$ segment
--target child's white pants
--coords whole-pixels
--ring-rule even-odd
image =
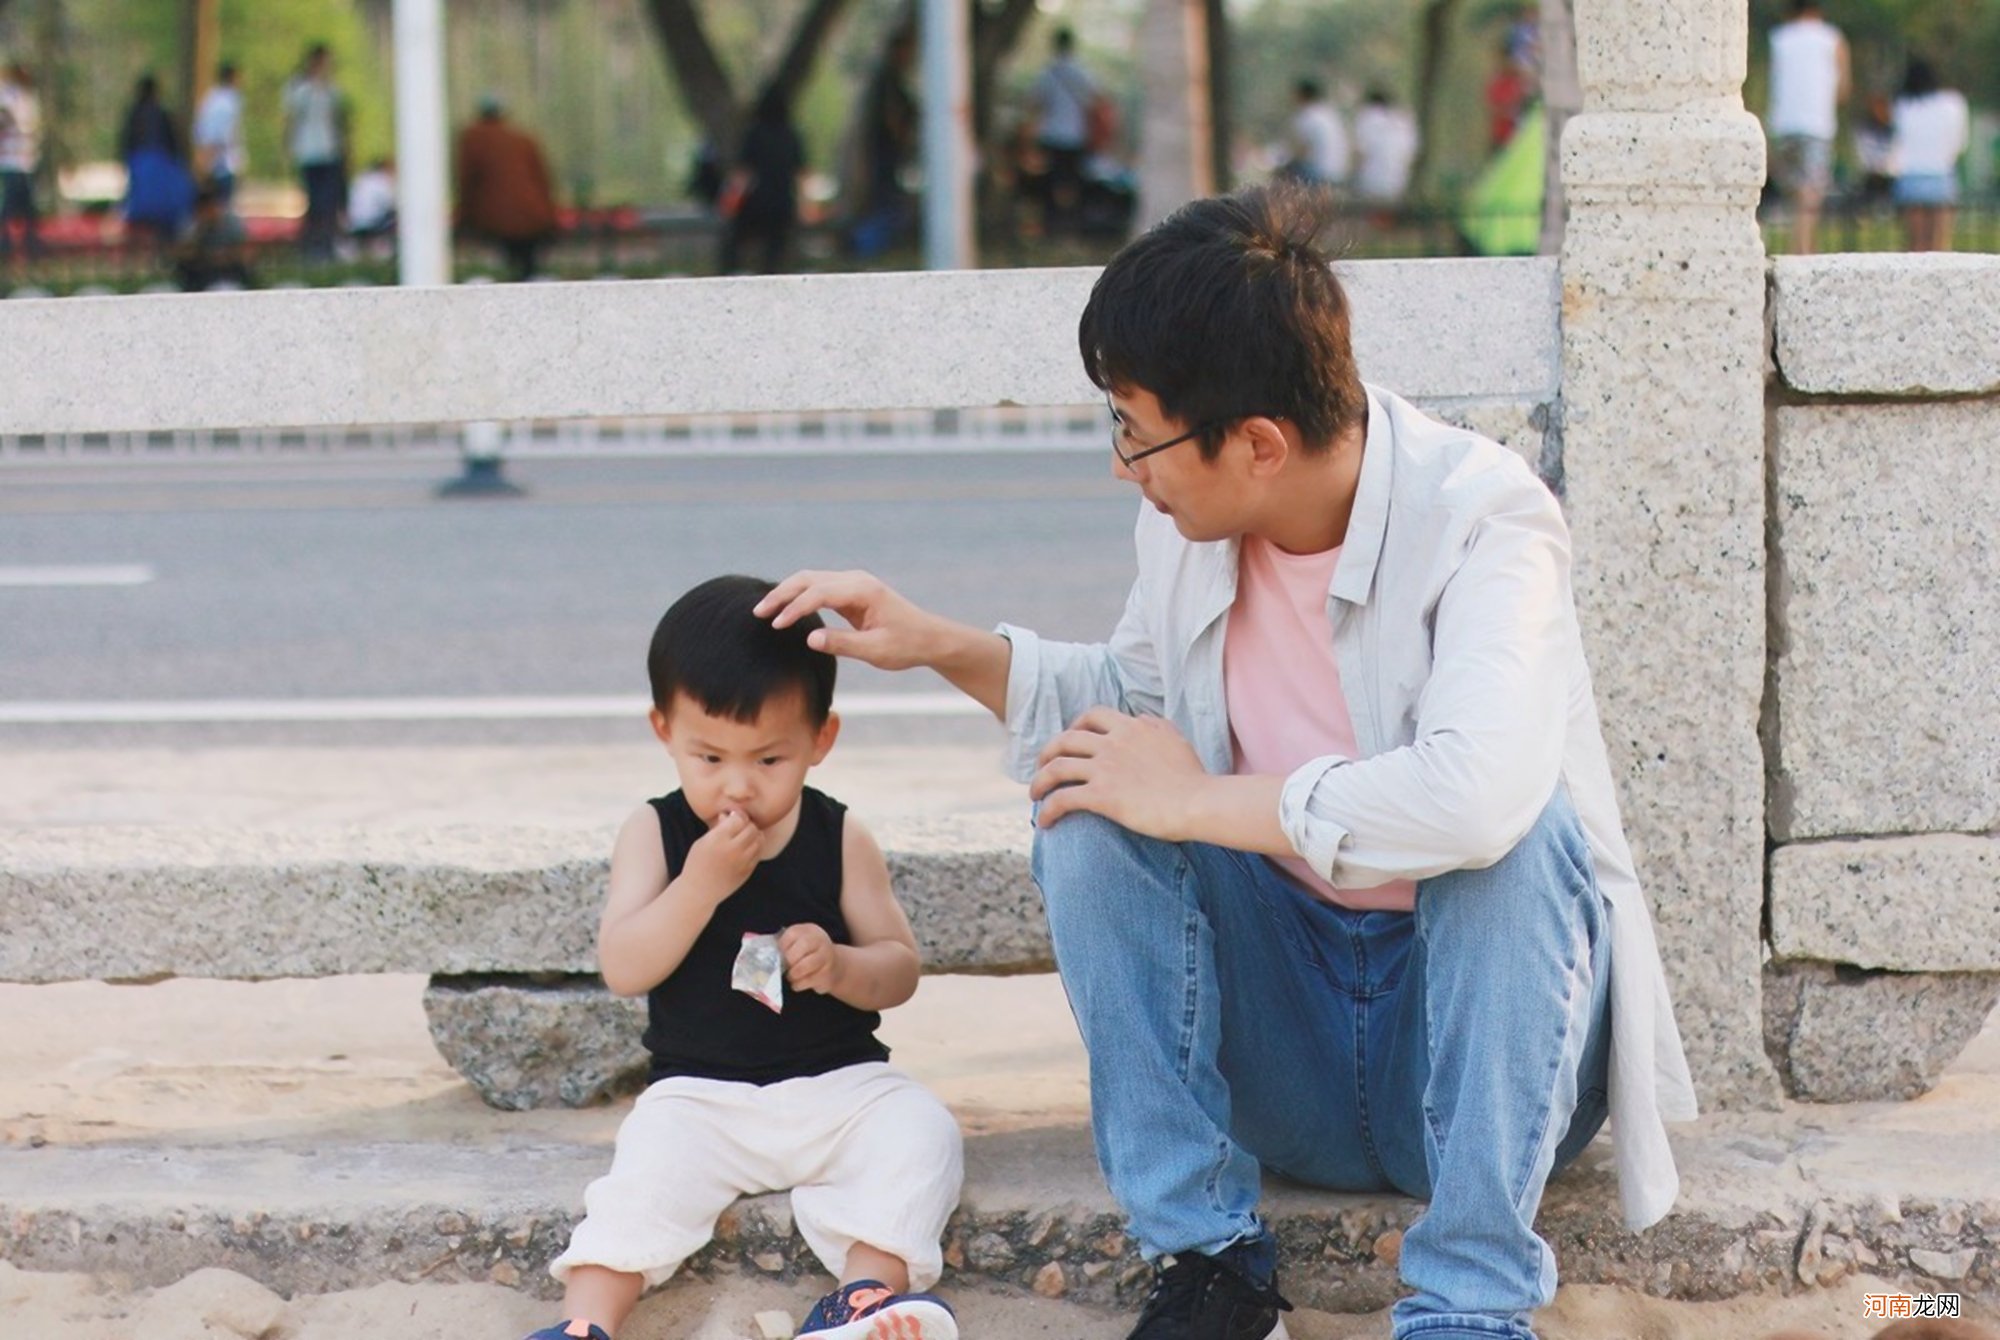
[[[841,1278],[849,1250],[859,1242],[905,1260],[914,1291],[933,1286],[942,1270],[940,1239],[946,1220],[957,1205],[962,1179],[962,1144],[957,1122],[932,1093],[887,1063],[869,1062],[823,1074],[765,1085],[682,1077],[661,1080],[645,1090],[619,1130],[612,1169],[585,1190],[586,1218],[576,1227],[568,1248],[549,1268],[558,1279],[584,1264],[644,1275],[648,1288],[658,1284],[711,1238],[717,1218],[740,1196],[790,1189],[795,1224],[828,1273]]]

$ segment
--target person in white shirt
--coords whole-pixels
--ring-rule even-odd
[[[300,233],[301,249],[309,259],[331,259],[345,193],[346,153],[346,110],[341,92],[332,80],[332,56],[325,44],[316,44],[308,50],[298,73],[286,85],[283,93],[287,150],[300,175],[306,198],[306,210]]]
[[[1401,1243],[1394,1335],[1530,1337],[1529,1315],[1554,1296],[1555,1257],[1532,1227],[1547,1178],[1579,1154],[1609,1115],[1625,1223],[1638,1230],[1667,1214],[1679,1186],[1663,1122],[1693,1117],[1695,1102],[1647,906],[1624,838],[1572,596],[1570,545],[1559,502],[1515,453],[1359,380],[1345,294],[1317,242],[1334,220],[1326,193],[1279,185],[1191,203],[1122,250],[1099,276],[1078,326],[1086,372],[1108,397],[1114,476],[1138,489],[1137,580],[1108,642],[1064,644],[1007,624],[988,632],[922,610],[866,572],[795,572],[756,607],[778,627],[830,608],[850,625],[813,631],[808,645],[887,669],[930,667],[1004,722],[1013,772],[1037,805],[1033,861],[1059,969],[1090,1056],[1093,1129],[1105,1179],[1157,1274],[1133,1340],[1249,1340],[1283,1334],[1275,1242],[1257,1212],[1261,1171],[1340,1191],[1400,1190],[1430,1202]]]
[[[1054,32],[1051,59],[1034,84],[1033,95],[1038,112],[1036,138],[1047,165],[1044,230],[1051,237],[1079,226],[1085,157],[1092,149],[1104,147],[1091,144],[1093,109],[1104,95],[1075,56],[1075,36],[1066,26]]]
[[[1849,90],[1849,52],[1843,35],[1826,20],[1819,0],[1795,0],[1792,19],[1773,28],[1770,34],[1770,96],[1766,127],[1773,142],[1773,176],[1791,201],[1794,212],[1794,250],[1803,255],[1815,250],[1817,221],[1831,182],[1832,154],[1840,106]]]
[[[1891,160],[1895,175],[1892,195],[1904,217],[1910,251],[1951,250],[1955,205],[1958,198],[1957,163],[1969,143],[1970,123],[1968,102],[1959,91],[1941,88],[1930,62],[1917,58],[1908,64],[1903,91],[1893,106]]]
[[[0,262],[9,259],[13,248],[12,235],[15,220],[22,222],[23,254],[31,259],[39,253],[38,218],[32,181],[39,162],[41,126],[40,104],[32,73],[23,62],[13,61],[0,71]]]
[[[1289,158],[1285,170],[1288,175],[1312,184],[1337,187],[1346,184],[1351,168],[1352,151],[1346,128],[1339,111],[1328,102],[1320,85],[1312,79],[1300,79],[1295,86],[1296,109],[1289,128]]]
[[[347,207],[349,234],[358,241],[367,242],[393,238],[397,223],[397,192],[393,160],[385,156],[376,159],[362,172],[356,176],[350,186]]]
[[[1377,87],[1368,92],[1354,120],[1354,139],[1358,163],[1354,183],[1357,196],[1370,204],[1389,205],[1399,203],[1407,192],[1413,163],[1419,144],[1419,131],[1413,114],[1397,105],[1386,91]]]
[[[218,68],[216,81],[199,102],[192,129],[196,176],[206,181],[222,205],[229,205],[247,162],[243,135],[242,96],[237,82],[238,74],[234,63],[224,62]]]

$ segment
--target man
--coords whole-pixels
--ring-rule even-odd
[[[853,626],[813,633],[812,645],[890,669],[930,666],[1005,721],[1014,769],[1038,805],[1034,860],[1059,966],[1090,1056],[1094,1138],[1106,1179],[1157,1273],[1133,1340],[1250,1340],[1283,1335],[1274,1240],[1257,1213],[1260,1168],[1333,1190],[1401,1190],[1431,1202],[1401,1246],[1397,1337],[1530,1340],[1529,1314],[1554,1296],[1554,1257],[1532,1225],[1547,1177],[1577,1155],[1611,1112],[1625,1220],[1636,1229],[1663,1216],[1678,1188],[1662,1120],[1691,1118],[1695,1105],[1648,913],[1621,830],[1571,597],[1567,534],[1557,502],[1519,459],[1496,443],[1433,421],[1355,372],[1345,298],[1315,240],[1332,221],[1315,193],[1258,190],[1190,205],[1122,251],[1099,278],[1079,325],[1084,365],[1113,412],[1114,475],[1139,488],[1138,579],[1108,644],[1057,644],[1010,625],[987,633],[920,610],[866,573],[795,573],[758,607],[778,625],[830,608]]]
[[[849,245],[856,257],[865,260],[879,256],[901,241],[908,221],[907,195],[900,174],[916,153],[919,136],[919,110],[907,83],[917,50],[914,30],[902,27],[892,36],[883,61],[871,78],[864,96],[864,121],[861,146],[863,195],[849,234]]]
[[[463,231],[496,244],[506,258],[511,279],[522,282],[537,274],[540,251],[556,233],[558,220],[550,175],[542,150],[533,136],[508,121],[498,96],[489,94],[480,99],[478,119],[461,132],[457,154],[458,224]]]
[[[332,54],[323,43],[310,47],[300,70],[285,86],[283,101],[286,118],[286,144],[306,194],[306,211],[301,231],[301,249],[309,259],[332,259],[345,191],[345,109],[341,93],[332,81]]]
[[[1103,94],[1075,56],[1075,35],[1069,27],[1060,27],[1053,35],[1051,60],[1038,77],[1032,91],[1037,111],[1036,140],[1047,164],[1043,222],[1045,235],[1052,236],[1075,229],[1079,218],[1085,158],[1090,149],[1092,107]]]
[[[32,260],[39,252],[38,221],[33,178],[40,158],[40,105],[31,71],[21,61],[12,61],[0,74],[0,260],[6,260],[11,252],[14,220],[21,220],[24,255]]]
[[[1288,174],[1306,183],[1338,187],[1346,183],[1351,167],[1351,146],[1347,131],[1339,112],[1328,102],[1320,85],[1312,79],[1300,79],[1295,86],[1296,109],[1290,126]]]
[[[203,97],[196,112],[192,134],[197,180],[206,183],[222,206],[229,206],[245,164],[242,116],[242,96],[237,83],[237,70],[232,62],[224,62],[218,68],[216,82]]]
[[[1848,95],[1850,76],[1849,50],[1840,31],[1826,21],[1819,0],[1795,0],[1792,19],[1773,28],[1770,34],[1770,92],[1767,129],[1773,140],[1773,176],[1793,204],[1794,250],[1800,254],[1813,254],[1817,221],[1829,187],[1838,108]]]

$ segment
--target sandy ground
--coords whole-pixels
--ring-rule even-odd
[[[166,1138],[176,1142],[230,1141],[327,1131],[395,1138],[508,1124],[517,1133],[548,1116],[490,1113],[430,1047],[420,1007],[421,977],[376,977],[252,984],[179,981],[141,988],[85,983],[46,987],[0,986],[0,1143]],[[238,1274],[206,1270],[161,1290],[132,1289],[114,1278],[20,1272],[0,1263],[0,1337],[63,1336],[68,1340],[340,1340],[372,1334],[480,1336],[511,1340],[550,1320],[546,1304],[498,1286],[402,1284],[285,1300]],[[938,1089],[973,1131],[1082,1121],[1088,1109],[1083,1057],[1058,986],[1052,979],[930,978],[913,1007],[892,1013],[884,1028],[900,1062]],[[1730,1340],[1802,1325],[1835,1340],[1860,1340],[1873,1331],[1861,1318],[1866,1279],[1807,1296],[1699,1305],[1668,1303],[1613,1288],[1568,1287],[1536,1323],[1545,1340]],[[798,1317],[812,1301],[795,1286],[745,1276],[672,1285],[644,1302],[624,1340],[737,1340],[754,1335],[753,1314],[773,1308]],[[1119,1340],[1131,1318],[1020,1295],[956,1289],[967,1337]],[[1387,1318],[1301,1313],[1289,1327],[1296,1340],[1383,1340]],[[1993,1066],[2000,1033],[1991,1029],[1962,1065]],[[608,1140],[622,1110],[608,1107],[588,1115]],[[573,1135],[577,1114],[558,1114]],[[1005,1028],[967,1026],[1000,1018]]]

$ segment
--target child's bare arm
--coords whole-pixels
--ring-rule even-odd
[[[651,805],[642,805],[624,822],[611,861],[610,892],[600,923],[597,946],[600,971],[607,986],[616,995],[635,996],[651,990],[677,969],[718,906],[739,888],[756,866],[762,833],[740,814],[726,815],[690,848],[681,875],[670,882],[658,818]]]
[[[902,1004],[915,993],[921,966],[908,921],[892,892],[886,861],[871,834],[849,813],[843,825],[843,876],[841,906],[852,944],[834,945],[822,927],[805,923],[788,928],[781,940],[792,987],[823,992],[861,1010],[884,1010]]]

